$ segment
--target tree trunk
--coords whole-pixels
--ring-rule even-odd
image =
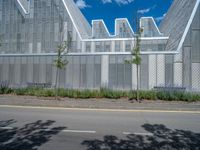
[[[58,77],[59,73],[59,69],[58,67],[56,71],[56,75],[55,88],[55,98],[57,101],[58,91],[57,85],[58,83]]]
[[[137,94],[136,100],[139,102],[140,101],[139,98],[140,100],[139,95],[139,65],[136,65],[137,79],[137,85],[136,96]]]

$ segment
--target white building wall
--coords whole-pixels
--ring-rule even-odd
[[[109,72],[109,56],[107,55],[102,55],[101,60],[101,86],[104,87],[108,87]]]
[[[28,58],[27,69],[27,80],[30,84],[31,83],[33,82],[33,57],[29,57],[31,58]]]
[[[162,86],[165,85],[165,55],[157,55],[157,86],[162,85]]]
[[[132,65],[132,88],[133,90],[137,89],[137,69],[136,65]],[[140,70],[140,69],[139,68],[139,70]],[[139,79],[139,81],[140,81],[140,80]],[[139,83],[139,82],[138,81],[138,83]]]
[[[156,55],[149,55],[149,64],[148,62],[149,68],[149,89],[152,89],[155,85],[156,87],[156,80],[157,76],[156,71]]]
[[[182,86],[182,82],[183,80],[182,75],[183,77],[183,71],[182,73],[183,69],[182,67],[183,67],[182,63],[174,63],[174,85],[177,86]]]
[[[200,63],[192,63],[192,89],[195,90],[200,90],[200,79],[199,81],[200,77]]]

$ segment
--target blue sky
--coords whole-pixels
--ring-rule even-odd
[[[114,31],[114,22],[115,18],[128,18],[128,19],[131,25],[132,23],[133,17],[136,12],[137,12],[142,16],[153,16],[156,21],[159,24],[163,17],[166,13],[170,6],[173,0],[75,0],[76,3],[81,10],[84,15],[89,22],[91,24],[91,20],[98,19],[103,19],[110,32],[113,33]]]

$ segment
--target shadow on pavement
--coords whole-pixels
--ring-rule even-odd
[[[11,129],[4,128],[14,123],[16,123],[16,121],[14,120],[7,120],[5,121],[0,121],[0,150],[36,150],[43,144],[49,141],[52,136],[57,134],[62,130],[66,128],[64,127],[56,127],[50,128],[50,126],[56,122],[51,120],[43,121],[39,120],[35,122],[27,124],[26,124],[22,127],[18,127]]]
[[[184,150],[200,150],[200,133],[194,133],[190,131],[180,130],[172,130],[161,124],[144,124],[142,127],[147,131],[153,135],[136,135],[132,134],[127,136],[126,139],[119,139],[118,137],[110,135],[106,135],[103,140],[96,140],[98,139],[87,141],[83,141],[82,144],[83,145],[87,146],[87,150]]]

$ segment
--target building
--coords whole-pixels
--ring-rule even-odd
[[[0,55],[0,82],[8,82],[10,87],[25,87],[31,83],[48,83],[53,86],[55,85],[56,68],[53,64],[56,57],[57,47],[62,40],[72,39],[70,51],[65,57],[69,62],[66,68],[59,73],[59,87],[81,89],[97,89],[101,87],[106,87],[114,89],[135,89],[137,85],[136,70],[136,66],[123,62],[130,58],[134,40],[134,32],[126,18],[120,18],[115,20],[115,35],[110,35],[103,20],[92,20],[92,27],[86,20],[80,11],[72,0],[0,0],[0,36],[1,40]],[[144,90],[152,89],[156,86],[179,87],[185,87],[187,90],[200,91],[200,0],[175,0],[165,17],[159,28],[152,17],[144,17],[140,19],[140,24],[143,29],[141,44],[141,51],[142,63],[140,67],[140,88]]]

